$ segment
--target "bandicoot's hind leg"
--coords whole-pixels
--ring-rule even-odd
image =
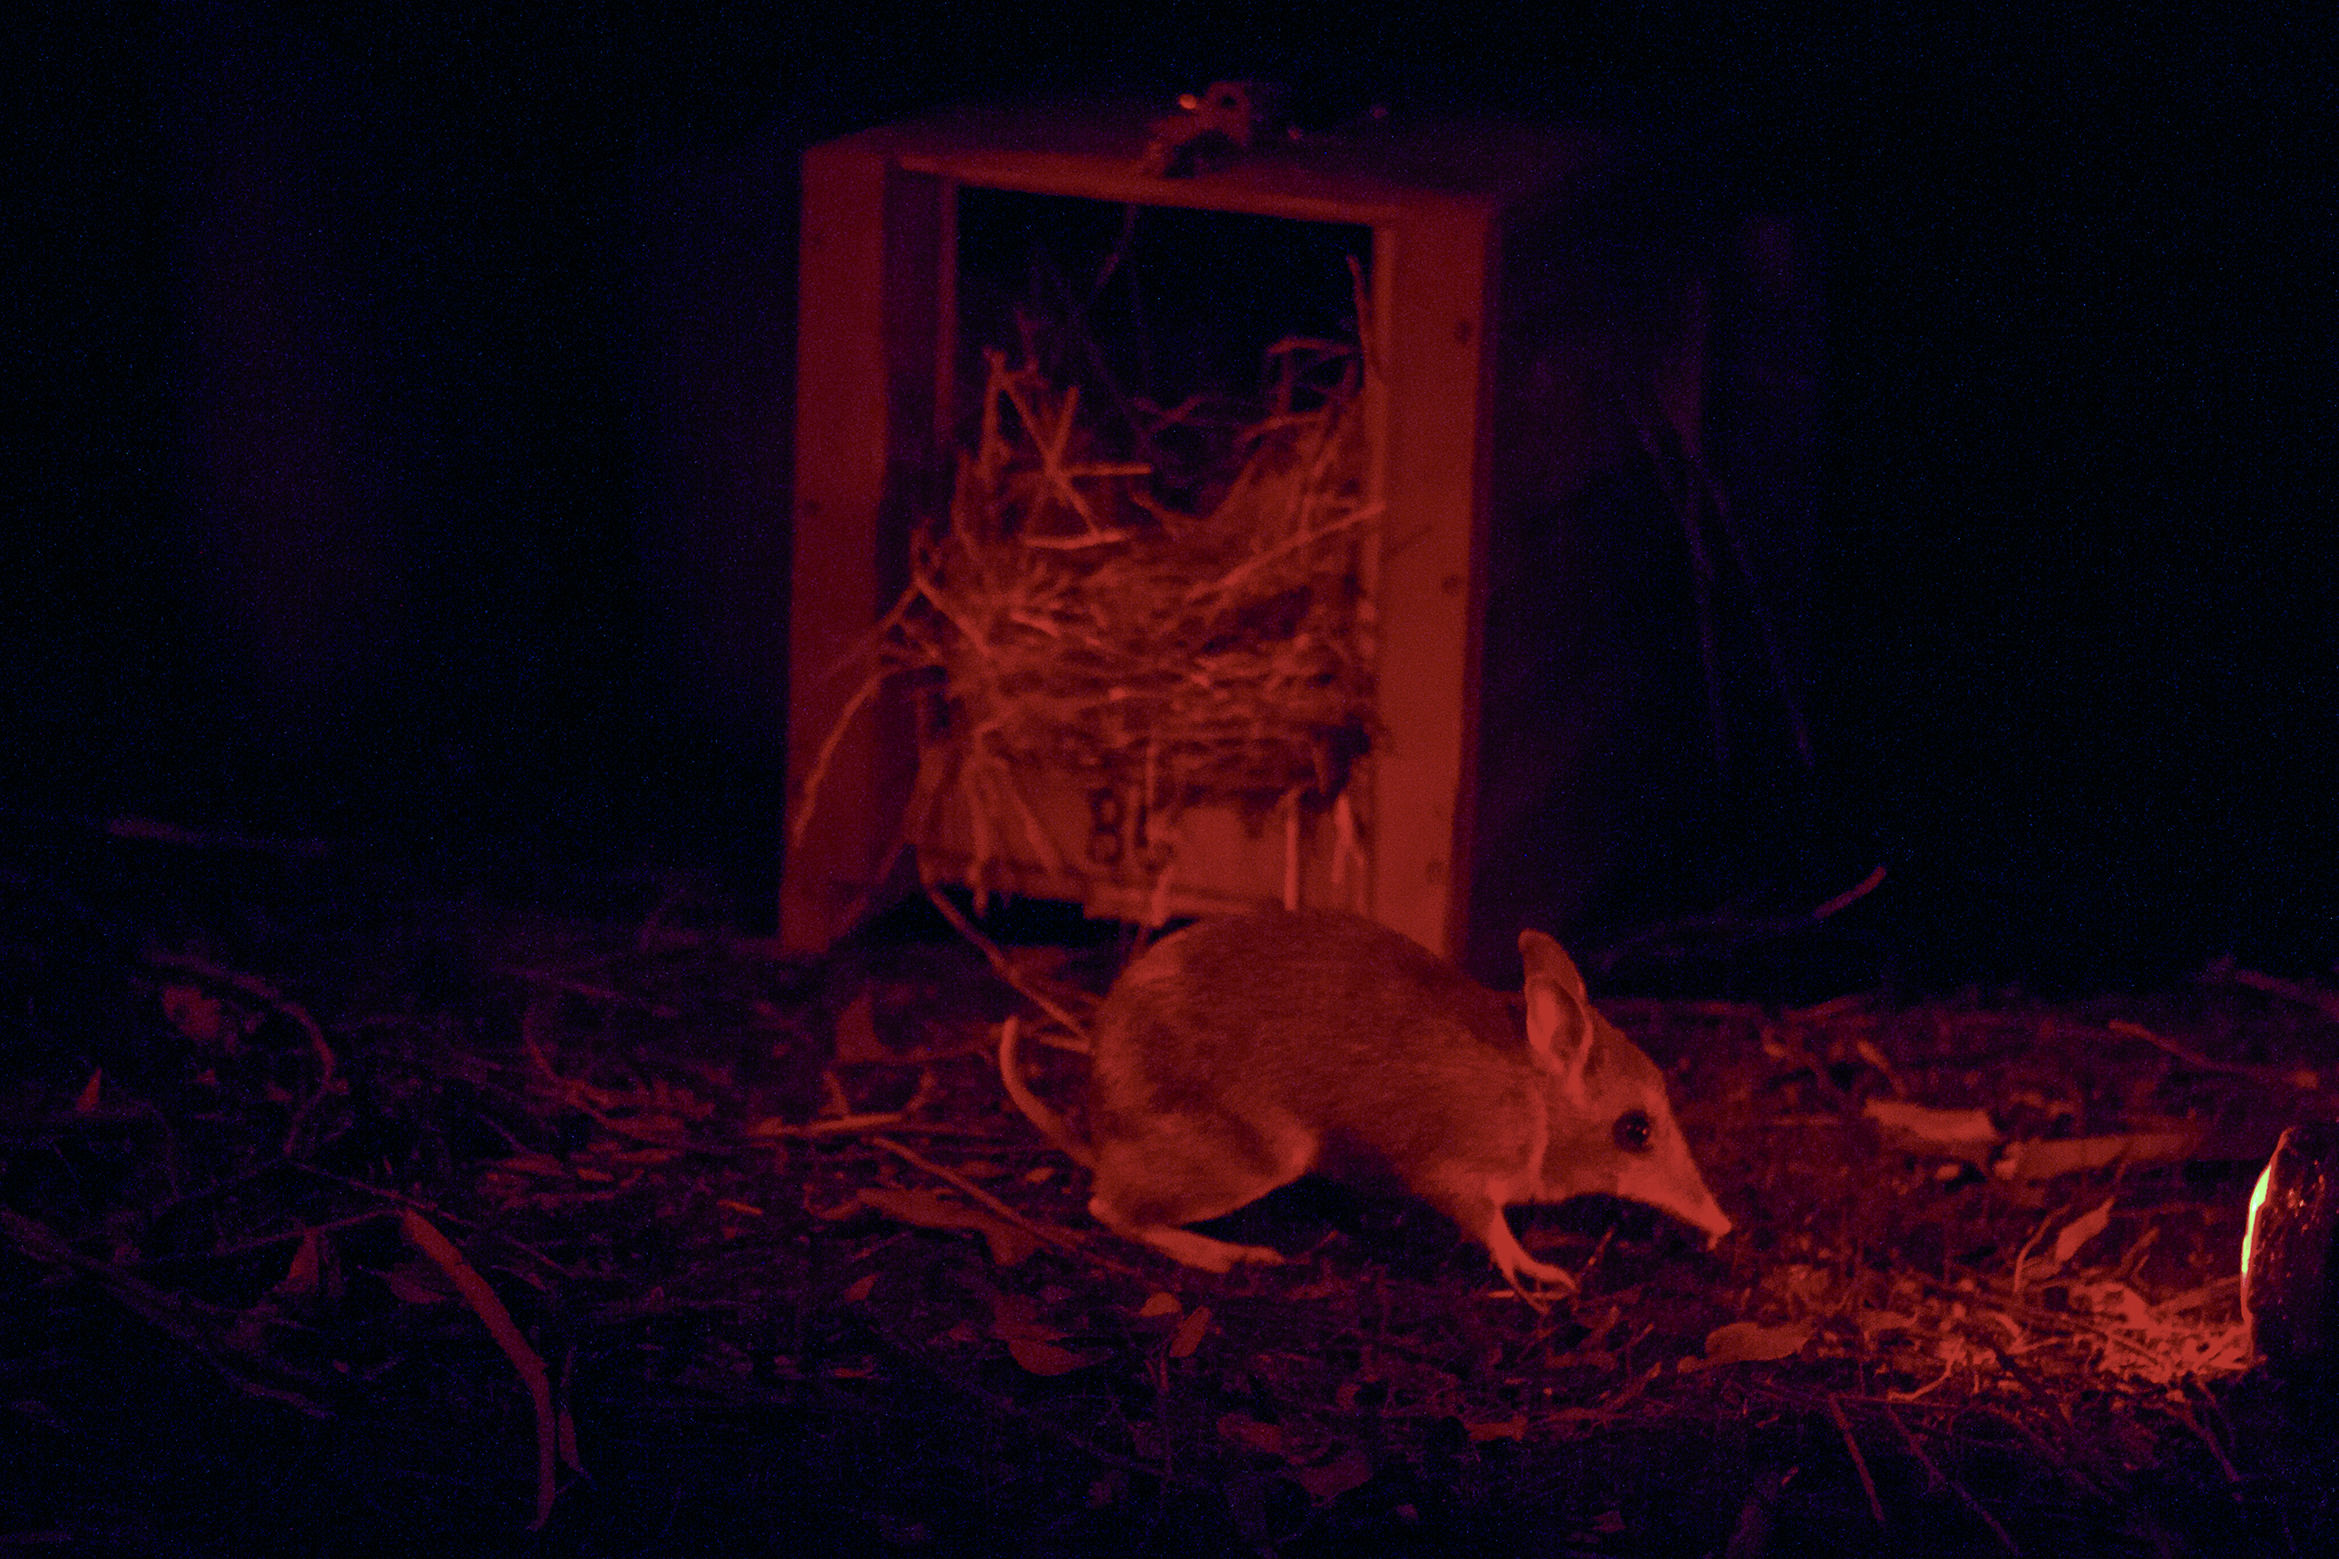
[[[1088,1209],[1098,1221],[1122,1236],[1154,1247],[1184,1265],[1218,1273],[1227,1272],[1236,1263],[1280,1264],[1285,1258],[1270,1247],[1231,1243],[1165,1224],[1150,1224],[1133,1221],[1117,1211],[1100,1195],[1092,1198]]]
[[[1270,1163],[1194,1121],[1160,1120],[1140,1138],[1099,1147],[1090,1215],[1117,1233],[1155,1248],[1183,1264],[1214,1272],[1226,1272],[1237,1262],[1277,1264],[1285,1258],[1269,1247],[1228,1243],[1177,1226],[1224,1216],[1303,1173],[1309,1156],[1303,1151],[1285,1151]]]

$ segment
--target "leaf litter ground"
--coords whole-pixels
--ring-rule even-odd
[[[1538,1312],[1504,1290],[1478,1248],[1425,1209],[1303,1183],[1235,1216],[1228,1237],[1277,1245],[1291,1262],[1214,1278],[1111,1239],[1084,1217],[1085,1181],[1003,1102],[992,1060],[1000,1021],[1041,1017],[963,938],[914,914],[822,960],[784,958],[672,881],[618,884],[593,914],[520,912],[370,860],[149,841],[27,856],[6,884],[0,1165],[0,1547],[125,1553],[455,1551],[573,1554],[735,1551],[1235,1553],[1444,1552],[1466,1543],[1578,1554],[2322,1552],[2339,1530],[2319,1410],[2250,1368],[2234,1270],[2249,1186],[2284,1121],[2328,1114],[2339,1040],[2330,992],[2226,967],[2168,991],[2048,1003],[2012,991],[1917,1000],[1856,992],[1818,1006],[1629,999],[1603,1005],[1668,1068],[1684,1125],[1738,1230],[1709,1254],[1643,1209],[1595,1200],[1513,1214],[1531,1251],[1581,1274],[1581,1290]],[[1003,954],[1019,986],[1077,1018],[1128,950],[1076,922]],[[1060,1098],[1079,1085],[1080,1056],[1043,1051],[1039,1080]]]

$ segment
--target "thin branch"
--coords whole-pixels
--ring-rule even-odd
[[[1010,1207],[965,1176],[929,1160],[891,1138],[876,1136],[867,1139],[874,1145],[946,1183],[997,1216],[1002,1217],[1048,1245],[1083,1258],[1104,1269],[1128,1276],[1142,1276],[1135,1268],[1085,1249],[1070,1232],[1032,1219]]]
[[[949,923],[983,955],[999,978],[1074,1034],[1085,1033],[1085,1027],[1059,1004],[1024,983],[1020,973],[1000,949],[979,931],[934,884],[926,883],[926,896]]]
[[[2012,1537],[1993,1515],[1958,1481],[1947,1476],[1889,1406],[1885,1405],[1881,1409],[1936,1486],[1945,1486],[1982,1521],[2007,1553],[2019,1555],[2021,1550]]]
[[[2304,983],[2269,975],[2237,965],[2230,959],[2220,959],[2209,971],[2212,977],[2313,1007],[2334,1022],[2339,1022],[2339,995]]]
[[[1889,1525],[1873,1477],[1859,1444],[1850,1427],[1838,1396],[1830,1392],[1828,1399],[1829,1411],[1843,1439],[1864,1491],[1876,1524],[1882,1527]]]

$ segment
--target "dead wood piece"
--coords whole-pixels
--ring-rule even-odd
[[[294,1024],[307,1040],[319,1061],[320,1075],[315,1089],[293,1112],[288,1123],[282,1150],[289,1156],[299,1138],[300,1128],[307,1117],[335,1086],[336,1058],[320,1027],[306,1009],[263,980],[192,955],[150,951],[144,956],[147,963],[157,969],[186,974],[234,989],[265,1004]]]

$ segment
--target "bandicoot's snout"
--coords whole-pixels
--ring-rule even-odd
[[[1674,1166],[1653,1165],[1632,1169],[1619,1176],[1617,1195],[1659,1210],[1702,1234],[1706,1248],[1711,1249],[1734,1227],[1698,1174],[1693,1163],[1683,1163],[1687,1175],[1680,1174]]]

